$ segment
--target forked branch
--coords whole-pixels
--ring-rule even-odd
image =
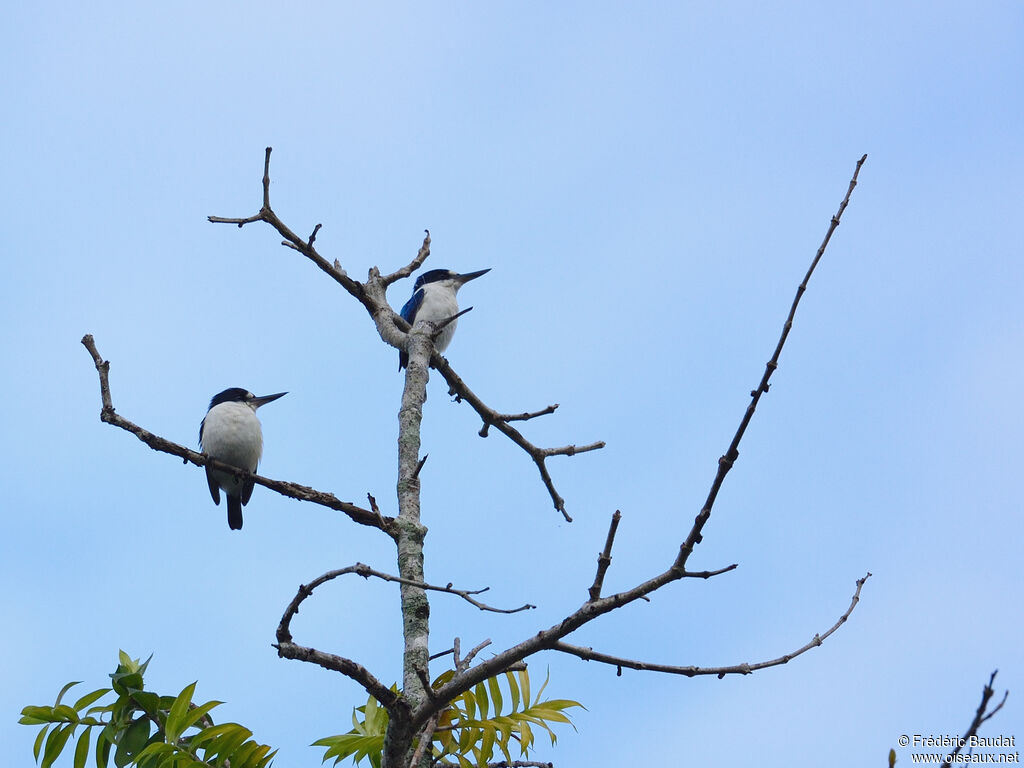
[[[424,590],[441,592],[457,596],[482,611],[506,614],[510,614],[536,608],[531,604],[525,604],[515,609],[505,609],[493,607],[473,597],[486,592],[489,588],[474,590],[461,590],[448,585],[443,587],[410,580],[375,570],[361,562],[344,568],[335,569],[323,574],[307,584],[300,585],[296,595],[288,605],[283,615],[277,631],[278,641],[291,641],[290,622],[299,611],[300,605],[320,586],[343,575],[354,574],[367,578],[374,577],[385,581],[417,587]]]
[[[991,674],[987,685],[983,687],[982,697],[971,723],[950,756],[954,761],[960,752],[963,744],[971,742],[972,737],[976,736],[981,725],[992,717],[1002,709],[1008,697],[1008,690],[1004,691],[1004,695],[998,704],[992,709],[988,711],[988,706],[995,692],[993,686],[998,670],[994,670]],[[942,768],[950,768],[952,763],[948,760],[942,764]]]
[[[801,647],[775,659],[752,663],[745,663],[721,667],[705,667],[658,664],[616,656],[595,651],[591,648],[576,646],[560,641],[553,646],[553,650],[573,655],[588,661],[596,661],[617,667],[620,675],[623,668],[645,671],[652,671],[689,677],[714,675],[720,678],[733,674],[749,674],[755,671],[784,664],[818,646],[846,622],[859,601],[862,586],[871,575],[870,572],[856,582],[856,589],[848,608],[828,630],[820,634],[815,634],[811,640]]]
[[[331,263],[316,250],[314,242],[321,225],[317,224],[310,237],[304,240],[284,224],[272,209],[270,199],[270,160],[272,148],[268,147],[265,152],[261,208],[256,214],[246,217],[208,216],[209,222],[233,224],[239,227],[262,221],[272,226],[284,239],[282,244],[305,256],[361,303],[372,318],[383,341],[399,349],[406,349],[409,324],[387,303],[386,292],[389,286],[419,269],[430,254],[430,235],[427,229],[422,245],[411,262],[383,277],[377,267],[370,268],[365,284],[350,278],[338,259]],[[570,445],[556,448],[542,448],[535,445],[509,425],[510,421],[527,419],[553,412],[557,405],[533,414],[512,415],[501,414],[488,406],[472,392],[441,355],[435,351],[431,358],[431,365],[442,373],[455,399],[469,402],[483,421],[482,436],[486,436],[488,426],[493,425],[527,453],[535,463],[555,507],[567,521],[573,520],[566,511],[564,499],[558,494],[545,463],[547,458],[561,455],[570,456],[604,447],[604,441],[581,446]]]
[[[566,510],[564,501],[555,488],[545,462],[548,457],[561,455],[570,456],[603,448],[605,444],[603,440],[582,446],[570,445],[557,448],[541,448],[533,444],[508,423],[515,417],[507,417],[486,405],[468,386],[451,367],[446,359],[435,353],[432,359],[432,363],[445,379],[449,386],[449,394],[454,396],[458,401],[465,401],[477,412],[484,424],[480,434],[486,437],[488,425],[492,425],[527,453],[535,463],[556,510],[560,512],[567,522],[572,522],[572,518]],[[533,415],[541,415],[554,412],[555,406]],[[527,413],[521,420],[534,416]]]
[[[700,573],[687,571],[686,564],[694,546],[701,541],[701,531],[709,518],[716,498],[726,475],[738,456],[738,446],[751,420],[761,394],[768,391],[768,380],[775,369],[793,321],[800,298],[848,204],[860,170],[867,158],[865,154],[857,163],[846,194],[797,292],[773,355],[757,388],[750,393],[752,399],[726,452],[719,460],[717,471],[707,498],[675,560],[667,570],[630,589],[605,597],[599,597],[617,522],[614,518],[590,593],[590,598],[580,608],[549,628],[536,633],[520,643],[455,676],[436,693],[437,702],[449,701],[513,663],[545,650],[557,650],[620,666],[635,666],[682,674],[708,674],[695,667],[670,667],[599,654],[564,642],[565,637],[600,616],[647,596],[667,584],[686,577],[709,576],[731,570],[733,565],[719,571]],[[869,574],[857,582],[857,588],[849,608],[825,635],[817,635],[805,646],[790,654],[768,662],[715,669],[712,674],[743,673],[783,663],[817,645],[846,621],[858,602],[861,589]],[[434,713],[426,706],[415,713],[416,723],[421,724]]]

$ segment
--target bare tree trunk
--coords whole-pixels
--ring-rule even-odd
[[[426,700],[426,688],[429,683],[429,603],[425,589],[417,585],[424,583],[423,545],[427,529],[420,521],[420,428],[429,372],[428,365],[434,347],[428,330],[419,329],[409,333],[406,379],[399,414],[398,454],[399,460],[397,489],[399,506],[399,514],[396,522],[399,577],[417,584],[401,583],[404,646],[403,659],[403,694],[408,708],[415,712]],[[404,768],[412,758],[414,733],[411,718],[392,717],[385,740],[383,768]]]

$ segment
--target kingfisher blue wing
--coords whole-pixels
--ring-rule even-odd
[[[424,290],[421,288],[414,292],[412,296],[403,306],[400,313],[403,318],[412,326],[414,319],[423,300],[425,294]]]
[[[412,326],[417,313],[423,301],[425,293],[423,288],[416,289],[412,296],[403,306],[400,313],[402,317]],[[408,361],[408,353],[404,350],[400,350],[399,355],[399,370],[405,369]]]

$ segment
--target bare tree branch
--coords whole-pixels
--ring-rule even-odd
[[[567,446],[560,448],[539,448],[529,441],[517,430],[510,425],[503,415],[486,405],[451,368],[446,359],[435,353],[431,362],[449,384],[449,394],[455,396],[458,401],[465,401],[474,409],[486,425],[492,425],[525,451],[534,461],[541,475],[542,480],[552,499],[555,509],[559,511],[567,522],[572,522],[572,517],[566,512],[564,500],[557,492],[544,462],[548,457],[556,455],[573,455],[603,448],[605,443],[600,441],[583,446]],[[480,436],[486,436],[486,429],[481,429]]]
[[[251,476],[256,483],[287,497],[310,502],[343,512],[356,523],[376,528],[393,535],[393,519],[340,500],[332,494],[295,483],[277,480],[250,473],[192,450],[154,434],[117,414],[112,404],[109,382],[109,361],[102,360],[91,334],[86,334],[81,341],[90,353],[99,375],[102,406],[100,417],[102,421],[132,433],[152,449],[177,456],[185,461],[201,467],[206,465],[242,476]]]
[[[363,666],[349,659],[307,647],[297,645],[289,641],[274,643],[280,657],[313,663],[331,671],[335,671],[353,679],[384,706],[390,710],[402,704],[401,697],[383,684]]]
[[[606,571],[610,565],[611,561],[611,551],[619,522],[621,518],[621,512],[617,509],[612,516],[608,532],[604,549],[598,556],[598,563],[597,570],[593,584],[589,590],[590,601],[599,600]]]
[[[425,230],[425,237],[416,257],[406,266],[380,279],[386,287],[401,279],[408,277],[415,271],[420,268],[430,254],[430,246],[431,240],[429,230]]]
[[[512,414],[498,414],[498,420],[506,422],[513,421],[528,420],[539,417],[544,415],[553,414],[560,405],[556,403],[548,406],[542,410],[530,413]]]
[[[847,609],[839,618],[832,627],[822,634],[817,634],[805,645],[791,652],[772,660],[721,667],[705,667],[656,664],[595,652],[592,648],[576,646],[560,641],[553,646],[553,650],[567,653],[588,661],[596,661],[618,667],[620,675],[623,667],[637,670],[682,675],[688,677],[714,675],[720,678],[730,674],[749,674],[758,670],[785,664],[811,649],[819,646],[847,620],[859,601],[862,586],[872,574],[868,573],[856,582],[856,590]]]
[[[262,182],[263,188],[262,206],[258,213],[244,218],[233,218],[214,216],[208,216],[208,222],[234,224],[240,228],[247,224],[263,221],[275,228],[285,239],[282,244],[292,248],[307,257],[323,271],[371,310],[374,308],[367,303],[362,284],[348,277],[343,270],[338,270],[318,253],[313,245],[314,236],[304,240],[289,229],[277,216],[271,208],[269,191],[270,185],[269,169],[272,147],[267,147],[265,151],[264,173]],[[314,230],[314,235],[318,228]]]
[[[776,347],[757,388],[750,393],[751,401],[725,454],[719,458],[717,472],[706,500],[679,552],[676,564],[684,566],[694,546],[702,540],[702,530],[710,516],[713,506],[726,475],[733,466],[739,455],[738,446],[752,418],[761,396],[769,390],[769,378],[777,368],[781,352],[791,330],[798,305],[813,273],[823,255],[832,235],[838,226],[855,187],[860,170],[867,158],[865,153],[857,163],[846,194],[834,216],[820,246],[797,291]]]
[[[554,408],[518,417],[501,414],[483,403],[435,350],[422,330],[412,329],[388,304],[385,291],[396,281],[413,273],[429,255],[429,232],[412,263],[383,278],[376,267],[370,269],[365,284],[350,279],[337,260],[332,266],[313,247],[319,227],[304,241],[284,225],[269,206],[269,147],[264,162],[263,205],[258,214],[244,219],[210,217],[210,221],[243,225],[257,221],[267,222],[285,238],[283,244],[305,255],[365,306],[384,342],[407,351],[410,357],[399,418],[399,517],[394,521],[399,552],[400,576],[387,578],[401,584],[405,640],[405,661],[402,696],[389,707],[392,718],[385,743],[384,760],[388,765],[407,760],[413,754],[412,741],[457,696],[539,651],[555,650],[611,664],[683,674],[746,674],[753,670],[784,663],[818,645],[847,620],[856,605],[865,579],[859,580],[850,607],[824,635],[817,635],[803,647],[776,660],[720,668],[672,667],[613,657],[565,643],[564,638],[599,616],[647,596],[668,583],[689,577],[705,578],[734,569],[734,565],[715,571],[689,572],[685,564],[699,541],[725,477],[739,456],[738,447],[762,394],[767,392],[801,298],[850,199],[866,155],[859,160],[845,196],[795,296],[779,340],[726,453],[720,459],[708,496],[669,569],[627,590],[601,598],[604,577],[610,562],[618,514],[614,517],[587,602],[558,623],[473,666],[468,665],[483,644],[460,660],[458,641],[452,651],[457,670],[451,681],[432,691],[426,676],[429,605],[423,595],[429,589],[448,591],[469,599],[470,592],[427,586],[422,577],[422,542],[426,531],[419,521],[419,480],[418,476],[419,428],[429,364],[443,375],[455,400],[468,402],[484,422],[480,434],[485,437],[492,425],[532,457],[555,507],[567,521],[572,521],[545,465],[550,456],[571,455],[604,447],[604,442],[542,449],[529,441],[509,423],[553,412]],[[343,667],[348,675],[362,674],[349,668],[352,662],[291,645],[287,624],[303,599],[302,589],[279,626],[280,654],[302,653],[315,662],[333,668]],[[364,676],[360,680],[368,690],[377,680]]]
[[[977,733],[980,726],[1002,709],[1008,697],[1008,690],[1004,691],[1004,695],[998,705],[992,711],[987,711],[988,705],[994,694],[993,684],[998,670],[994,670],[991,674],[988,684],[984,686],[981,700],[970,725],[951,755],[954,760],[962,749],[961,745],[970,741]],[[948,760],[942,764],[942,768],[950,768],[952,762]]]
[[[514,609],[501,609],[490,606],[472,597],[487,591],[490,587],[477,590],[462,590],[453,588],[450,584],[444,587],[413,581],[375,570],[362,563],[357,563],[351,566],[326,572],[309,583],[300,585],[296,595],[286,608],[277,631],[278,641],[291,641],[289,625],[291,620],[298,612],[301,603],[310,596],[315,589],[330,581],[343,575],[354,574],[366,578],[375,577],[385,581],[412,586],[426,590],[442,592],[460,597],[482,611],[506,614],[516,613],[537,607],[528,603]]]
[[[491,639],[486,639],[470,650],[468,654],[456,664],[456,671],[465,671],[478,653],[491,644]]]
[[[410,768],[416,768],[420,763],[425,753],[426,749],[431,746],[435,730],[436,730],[441,713],[437,712],[431,717],[423,728],[418,736],[418,742],[411,759],[409,763]],[[427,689],[429,692],[430,688],[428,685]]]
[[[591,599],[561,621],[454,677],[436,692],[439,702],[449,701],[475,685],[493,676],[509,665],[544,650],[561,650],[567,653],[570,646],[561,649],[562,639],[599,616],[640,599],[667,584],[694,574],[686,570],[686,562],[694,547],[701,539],[701,531],[710,516],[712,507],[726,475],[738,456],[738,445],[752,417],[760,395],[768,390],[768,378],[777,367],[780,354],[791,327],[799,301],[817,264],[820,260],[856,185],[858,174],[867,156],[863,155],[857,163],[846,194],[798,290],[774,353],[757,389],[751,393],[752,400],[726,453],[719,461],[718,470],[707,498],[673,564],[665,571],[631,589],[598,599]],[[824,637],[844,623],[856,605],[865,576],[858,584],[851,607]],[[414,713],[415,721],[421,725],[434,712],[427,706]],[[800,653],[820,644],[822,637],[816,636]],[[507,424],[497,423],[499,430],[511,429]]]
[[[259,213],[243,218],[208,216],[209,222],[234,224],[239,227],[259,221],[269,224],[284,238],[283,244],[307,257],[362,304],[373,320],[381,339],[397,349],[406,349],[409,325],[386,301],[386,289],[398,280],[409,276],[422,265],[430,254],[430,237],[429,229],[416,256],[409,264],[383,277],[377,267],[370,268],[366,283],[361,283],[350,278],[337,260],[332,264],[313,247],[319,224],[307,240],[303,240],[284,224],[271,208],[269,192],[270,182],[269,167],[272,148],[268,147],[265,152],[262,205]],[[604,441],[586,445],[544,449],[533,445],[506,422],[513,420],[525,420],[525,417],[507,417],[486,406],[453,371],[445,358],[435,351],[431,355],[431,365],[440,371],[448,383],[451,394],[470,403],[485,423],[480,433],[485,436],[487,424],[493,424],[524,450],[535,462],[556,509],[571,523],[572,518],[566,513],[564,500],[557,492],[545,464],[546,458],[557,455],[572,455],[605,447]],[[553,408],[534,415],[553,412]]]

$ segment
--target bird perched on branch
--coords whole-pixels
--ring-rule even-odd
[[[208,456],[254,474],[262,454],[263,441],[260,421],[255,414],[258,408],[283,396],[286,392],[259,397],[244,389],[235,387],[224,390],[212,398],[206,415],[201,423],[199,434],[201,450]],[[220,488],[227,494],[228,522],[231,530],[240,530],[243,523],[242,508],[250,499],[254,486],[253,477],[242,477],[227,471],[215,470],[206,465],[206,472],[210,493],[216,505],[220,503]]]
[[[440,323],[455,317],[459,312],[456,295],[459,289],[466,283],[489,272],[490,268],[474,272],[461,274],[445,269],[430,270],[419,276],[414,284],[412,297],[403,306],[400,315],[412,326],[419,321],[424,320],[435,323]],[[453,319],[439,331],[434,341],[435,350],[440,354],[448,347],[455,332],[457,321]],[[406,367],[409,356],[405,350],[400,350],[399,369]]]

